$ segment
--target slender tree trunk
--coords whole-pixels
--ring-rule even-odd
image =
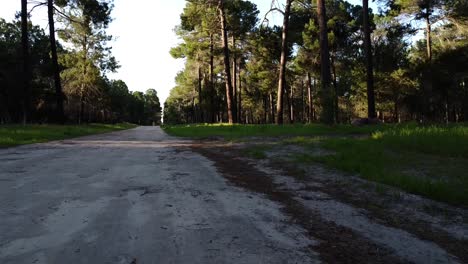
[[[80,91],[79,114],[78,112],[78,123],[79,125],[83,123],[82,122],[84,114],[84,106],[85,108],[84,101],[84,92],[85,88],[83,83]]]
[[[23,114],[22,119],[23,124],[26,124],[29,114],[30,95],[31,89],[30,85],[31,83],[31,67],[30,62],[29,43],[28,20],[28,5],[27,0],[21,0],[21,40],[22,46],[23,68],[23,96],[21,104],[22,104],[22,110]]]
[[[329,124],[331,124],[334,122],[333,117],[333,98],[332,91],[330,85],[331,81],[330,66],[330,58],[328,42],[327,19],[326,15],[325,0],[317,0],[317,13],[319,22],[320,36],[320,51],[321,73],[321,79],[322,101],[323,108],[321,118],[322,122]]]
[[[450,121],[450,107],[449,92],[449,88],[448,85],[445,89],[444,93],[445,101],[444,108],[445,112],[444,119],[445,123],[448,125]]]
[[[395,122],[400,123],[401,119],[400,121],[399,109],[398,98],[395,98],[394,101],[394,114]]]
[[[60,71],[58,62],[57,47],[55,35],[54,7],[54,3],[53,0],[48,0],[48,16],[49,24],[50,46],[52,58],[52,63],[55,89],[56,103],[55,116],[56,114],[56,122],[63,124],[65,120],[64,111],[63,101],[64,97],[63,95],[60,75]]]
[[[288,32],[289,26],[289,19],[292,0],[287,0],[285,9],[284,14],[282,33],[282,43],[280,63],[279,80],[277,94],[277,104],[276,111],[277,113],[276,124],[283,124],[283,91],[285,90],[286,76],[287,50],[288,52],[287,39]]]
[[[427,58],[429,62],[432,61],[432,33],[431,24],[430,20],[429,11],[427,11],[428,13],[426,16],[426,44],[427,54]]]
[[[275,115],[274,100],[273,93],[271,93],[269,94],[270,108],[270,123],[274,123],[275,121]]]
[[[363,12],[364,42],[366,58],[367,86],[367,91],[368,113],[368,118],[370,119],[376,117],[375,100],[374,89],[374,83],[373,64],[372,51],[371,34],[369,18],[369,11],[368,4],[369,0],[363,0]]]
[[[199,122],[203,123],[204,117],[203,118],[202,100],[202,74],[200,65],[198,65],[198,95],[199,103],[198,101],[199,118]]]
[[[431,36],[432,34],[430,18],[429,11],[429,7],[425,18],[426,22],[426,43],[427,59],[427,63],[426,68],[423,74],[423,113],[422,118],[423,116],[423,122],[426,122],[434,118],[432,114],[431,106],[432,102],[432,65],[431,67],[432,60],[432,40]]]
[[[192,97],[192,113],[191,117],[192,121],[189,123],[196,123],[198,121],[197,114],[197,108],[195,102],[195,97]]]
[[[304,94],[304,81],[302,78],[301,83],[301,120],[304,124],[305,120],[305,115],[306,111],[305,111]]]
[[[236,107],[236,118],[235,118],[238,122],[237,103],[237,88],[238,84],[237,73],[237,56],[235,51],[236,49],[236,41],[234,36],[232,36],[232,42],[233,48],[232,57],[232,77],[233,95],[232,99],[233,101],[233,105],[237,106]]]
[[[308,96],[308,121],[310,124],[313,120],[314,122],[314,108],[313,104],[312,85],[312,81],[310,72],[308,72],[307,75]]]
[[[86,88],[85,83],[81,83],[80,94],[80,104],[78,122],[80,125],[82,122],[84,117],[85,99],[85,92]],[[82,44],[83,52],[83,69],[82,67],[83,73],[82,71],[84,81],[86,79],[87,71],[87,44],[88,38],[85,34]]]
[[[214,79],[214,43],[213,34],[210,34],[210,64],[209,68],[210,80],[210,87],[211,97],[210,99],[211,123],[215,123],[215,102],[214,102],[216,94],[215,92]]]
[[[334,91],[334,95],[333,99],[334,105],[334,120],[337,124],[339,120],[339,108],[338,101],[339,103],[338,96],[337,76],[336,71],[335,56],[335,52],[333,52],[333,56],[331,56],[331,62],[332,80]]]
[[[294,123],[295,122],[294,109],[294,88],[292,85],[290,88],[290,119],[291,123]]]
[[[461,84],[463,93],[463,97],[464,99],[462,105],[462,121],[468,121],[468,83],[468,79],[465,79]]]
[[[288,119],[291,124],[290,111],[291,104],[289,91],[285,86],[285,90],[283,92],[286,98],[287,103],[287,107],[286,110]]]
[[[236,119],[237,115],[235,103],[233,99],[233,88],[231,76],[230,61],[229,49],[228,42],[228,38],[226,24],[227,23],[225,14],[224,9],[224,0],[218,0],[218,5],[219,17],[221,24],[222,44],[224,59],[224,67],[226,87],[226,99],[228,119],[229,124],[236,123]]]
[[[238,114],[238,122],[241,123],[243,122],[242,117],[242,84],[241,73],[241,69],[239,65],[238,78],[238,89],[239,87],[238,94],[238,110],[237,108]]]

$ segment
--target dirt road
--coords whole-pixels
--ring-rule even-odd
[[[358,260],[385,262],[454,263],[463,262],[444,247],[396,227],[392,227],[364,215],[352,206],[310,190],[307,197],[303,184],[257,167],[241,162],[236,163],[243,169],[236,169],[222,163],[237,158],[222,152],[217,153],[191,142],[169,137],[159,127],[141,127],[130,130],[81,138],[0,150],[0,263],[256,263],[317,263],[326,261],[349,262],[347,255],[354,250]],[[302,195],[296,197],[291,194],[291,189]],[[456,233],[465,232],[464,225]],[[466,241],[462,233],[459,241]]]
[[[167,136],[157,127],[141,127],[132,130],[57,142],[0,150],[0,263],[204,263],[293,263],[314,262],[307,250],[310,242],[299,228],[288,225],[277,204],[259,195],[228,185],[209,160],[198,154],[177,149],[187,143]]]

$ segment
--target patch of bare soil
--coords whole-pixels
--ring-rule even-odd
[[[315,155],[328,154],[319,150],[309,150],[296,146],[285,146],[271,142],[273,147],[266,153],[266,159],[254,160],[244,157],[242,150],[250,146],[249,142],[237,143],[228,143],[220,141],[205,141],[192,145],[192,149],[213,161],[218,169],[231,183],[252,191],[265,194],[271,199],[283,205],[284,212],[291,217],[291,223],[300,225],[309,232],[309,236],[320,241],[317,245],[311,246],[314,251],[319,252],[322,259],[329,263],[391,263],[408,262],[425,263],[429,262],[454,263],[468,263],[468,228],[467,221],[468,213],[465,208],[459,208],[406,193],[396,188],[367,181],[361,178],[328,169],[318,164],[305,164],[299,165],[288,158],[289,154],[299,154],[305,152]],[[387,237],[379,238],[380,234]],[[262,144],[269,144],[263,140]]]
[[[273,150],[268,156],[274,159],[263,161],[266,166],[283,171],[287,175],[293,177],[297,180],[306,184],[306,191],[319,191],[325,193],[337,201],[353,205],[355,207],[365,209],[372,220],[387,226],[405,230],[423,240],[432,241],[464,263],[468,263],[468,226],[466,222],[468,218],[468,210],[430,200],[419,196],[406,193],[396,188],[364,180],[355,176],[345,174],[325,168],[319,164],[299,165],[290,162],[283,150]]]
[[[298,202],[298,197],[294,190],[285,189],[281,184],[275,183],[274,179],[267,173],[257,168],[243,158],[241,152],[230,145],[205,141],[191,147],[193,151],[201,154],[214,162],[217,168],[230,183],[254,192],[265,194],[268,198],[281,204],[285,213],[290,217],[291,224],[298,224],[308,231],[308,234],[311,238],[320,242],[316,245],[311,245],[311,250],[318,252],[322,260],[327,263],[406,263],[407,261],[396,256],[392,250],[382,246],[368,239],[364,236],[347,227],[337,224],[333,221],[325,219],[317,212],[309,209],[300,202]]]

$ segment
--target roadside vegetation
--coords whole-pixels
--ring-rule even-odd
[[[135,127],[133,124],[125,123],[114,124],[116,125],[104,124],[74,125],[28,125],[24,126],[20,125],[0,125],[0,147],[8,147],[27,144],[40,143],[55,140],[67,139],[76,137],[110,132],[114,131],[123,130]]]
[[[267,157],[266,152],[273,151],[278,147],[289,145],[298,146],[305,150],[297,153],[291,152],[289,161],[298,164],[322,163],[329,167],[360,176],[365,179],[397,187],[408,192],[421,195],[432,199],[458,205],[468,206],[468,139],[468,126],[464,125],[438,126],[419,126],[411,122],[411,124],[366,126],[359,127],[346,125],[328,126],[319,124],[274,126],[266,125],[204,125],[164,126],[165,131],[172,135],[196,138],[207,138],[220,137],[228,140],[235,139],[256,143],[259,136],[269,137],[274,146],[266,144],[252,144],[242,152],[253,158],[262,159]],[[316,149],[328,150],[321,155],[316,155]],[[267,142],[268,138],[263,138],[261,142]]]
[[[320,162],[330,167],[339,169],[349,173],[356,174],[366,179],[398,187],[409,192],[422,195],[436,200],[468,206],[468,126],[438,127],[430,127],[396,128],[382,132],[378,131],[365,138],[323,138],[319,140],[312,138],[298,138],[288,141],[289,144],[295,144],[313,148],[320,147],[332,151],[331,155],[317,156],[306,154],[297,154],[294,159],[298,163]]]
[[[194,124],[190,125],[167,125],[162,128],[168,133],[175,136],[183,137],[198,138],[198,139],[220,137],[227,139],[236,139],[248,137],[271,137],[304,136],[327,135],[350,135],[370,134],[377,131],[384,131],[393,127],[390,125],[360,126],[355,126],[343,124],[340,125],[330,126],[322,124],[301,124],[277,126],[272,124],[250,125],[209,124]]]

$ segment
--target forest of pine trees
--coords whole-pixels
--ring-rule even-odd
[[[111,20],[112,0],[53,0],[33,1],[21,0],[22,8],[14,21],[8,22],[0,17],[0,124],[11,123],[82,123],[99,122],[104,123],[127,122],[150,125],[161,122],[161,107],[156,90],[149,89],[145,92],[130,92],[125,82],[118,80],[111,80],[106,76],[120,67],[112,55],[111,48],[107,43],[113,39],[106,32]],[[32,24],[30,18],[35,15],[35,9],[42,6],[47,7],[48,13],[48,34],[40,27]]]
[[[354,5],[344,0],[296,0],[272,1],[272,11],[282,15],[283,21],[281,26],[269,24],[268,16],[262,17],[255,4],[246,0],[187,0],[176,32],[183,42],[171,50],[172,57],[185,59],[185,68],[176,76],[176,84],[165,103],[164,122],[169,124],[226,122],[233,123],[288,123],[301,122],[348,123],[359,118],[367,118],[365,122],[394,122],[415,121],[427,123],[466,122],[468,118],[468,2],[463,0],[382,0],[377,2],[380,10],[370,10],[368,0],[363,0],[362,5]]]

